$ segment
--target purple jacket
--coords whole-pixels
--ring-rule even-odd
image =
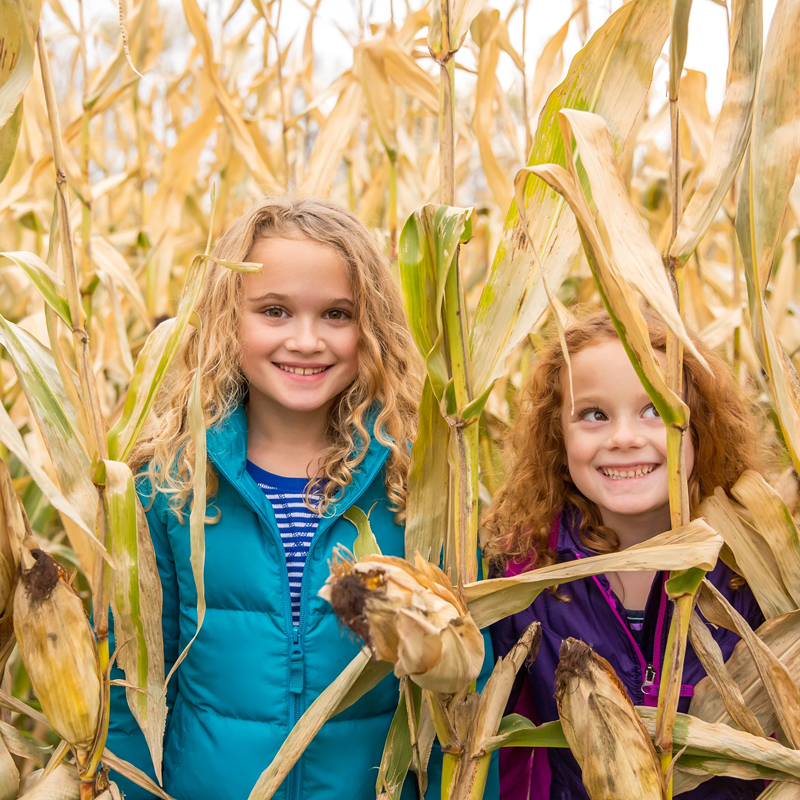
[[[542,635],[538,656],[526,671],[521,670],[505,713],[521,713],[538,724],[558,719],[554,690],[554,676],[562,640],[571,637],[582,639],[611,663],[635,705],[656,705],[660,674],[672,611],[663,588],[667,573],[659,573],[656,577],[646,606],[641,649],[636,643],[628,626],[625,609],[612,591],[604,575],[572,581],[559,587],[559,593],[570,598],[568,603],[545,591],[525,610],[495,623],[491,628],[495,657],[506,655],[529,624],[536,619],[541,623]],[[568,749],[536,750],[533,754],[520,748],[508,748],[501,751],[501,800],[589,800],[581,780],[581,769]],[[711,779],[692,791],[679,795],[684,800],[752,800],[764,789],[764,781],[747,781],[721,777]],[[749,588],[730,589],[728,583],[735,574],[719,560],[708,578],[754,629],[763,622],[763,616]],[[592,552],[582,545],[578,535],[579,515],[574,509],[559,516],[551,532],[550,547],[556,549],[558,563],[592,556]],[[706,674],[688,642],[679,710],[686,713],[695,686]],[[726,660],[740,638],[730,631],[710,626],[710,630]],[[511,563],[506,570],[507,576],[525,571],[525,565]]]

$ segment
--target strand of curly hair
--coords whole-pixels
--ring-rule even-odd
[[[212,254],[226,261],[246,261],[256,240],[268,237],[307,238],[332,248],[343,258],[348,270],[355,305],[354,318],[359,328],[359,370],[356,380],[342,393],[331,411],[327,433],[328,447],[319,455],[323,473],[312,477],[307,496],[321,485],[321,512],[351,483],[373,436],[390,450],[385,469],[385,484],[390,505],[399,523],[404,519],[410,443],[415,436],[422,367],[406,324],[399,290],[387,260],[365,226],[352,213],[326,200],[268,196],[247,209],[222,235]],[[198,333],[193,327],[187,333],[154,405],[149,421],[128,460],[131,469],[148,477],[154,490],[167,494],[172,511],[182,520],[184,507],[191,494],[195,451],[187,416],[188,400],[197,363]],[[239,309],[242,304],[242,275],[210,262],[196,309],[203,323],[202,406],[206,428],[216,426],[247,400],[247,383],[239,367]],[[212,498],[218,487],[218,477],[209,463],[208,494]]]

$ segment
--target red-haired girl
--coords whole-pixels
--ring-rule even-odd
[[[606,312],[581,319],[564,332],[571,361],[574,405],[570,396],[566,363],[558,340],[545,349],[523,392],[509,440],[509,479],[496,495],[483,523],[491,534],[486,553],[507,576],[530,569],[628,548],[670,529],[666,429],[639,380]],[[577,580],[540,595],[528,609],[497,623],[491,630],[496,657],[507,653],[531,620],[540,620],[543,635],[540,651],[510,703],[539,722],[558,719],[553,681],[562,639],[582,638],[613,665],[635,705],[655,705],[672,607],[664,592],[665,572],[618,572]],[[728,491],[746,469],[762,469],[769,458],[754,417],[726,364],[698,340],[697,346],[714,372],[711,376],[687,349],[684,358],[685,398],[690,410],[690,430],[684,441],[692,512],[718,485]],[[521,768],[519,757],[501,758],[501,797],[549,800],[581,800],[586,797],[579,766],[568,749],[540,751]],[[755,629],[764,620],[749,588],[721,560],[708,577]],[[756,797],[764,785],[720,776],[681,796],[687,800],[742,800]],[[689,644],[682,681],[680,711],[687,711],[695,684],[706,674]],[[651,344],[665,367],[666,328],[659,318],[647,313]],[[726,659],[739,638],[723,628],[710,629]]]

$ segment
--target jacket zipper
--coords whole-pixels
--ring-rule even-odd
[[[304,628],[303,628],[308,570],[304,566],[301,582],[300,605],[298,624],[292,628],[291,673],[293,679],[296,674],[299,687],[298,693],[292,693],[292,728],[296,725],[302,713],[302,696],[304,680]],[[292,800],[300,800],[302,760],[299,760],[288,776],[290,782],[287,788],[287,799]],[[389,453],[379,459],[362,483],[362,488],[349,499],[348,508],[352,507],[371,484],[382,467]],[[315,545],[326,528],[334,523],[323,527],[324,518],[319,524],[312,538],[306,559],[310,558]]]
[[[291,595],[288,578],[288,573],[285,568],[283,572],[284,602],[286,629],[292,631],[292,644],[290,650],[290,696],[291,730],[299,717],[300,694],[292,693],[292,682],[298,673],[301,680],[300,691],[302,691],[303,659],[302,646],[299,639],[299,630],[292,625],[291,602]],[[278,531],[272,528],[269,520],[258,507],[251,503],[249,498],[237,489],[239,494],[263,522],[281,552],[285,554],[283,542]],[[287,777],[287,797],[299,797],[299,787],[295,787],[296,780],[294,768]],[[212,458],[216,467],[232,487],[236,488],[237,484],[223,466]],[[295,651],[297,647],[297,663]]]
[[[302,699],[304,683],[304,632],[303,627],[307,578],[308,570],[304,568],[301,582],[300,611],[297,626],[293,625],[291,609],[291,595],[288,580],[288,572],[284,576],[284,588],[287,629],[291,630],[290,665],[290,730],[296,725],[302,713]],[[292,800],[300,800],[300,786],[299,771],[302,761],[298,761],[287,777],[287,787],[286,796]],[[388,454],[377,461],[362,483],[362,488],[349,499],[348,508],[355,504],[371,484],[384,464]],[[285,548],[278,532],[271,528],[268,518],[243,495],[239,493],[262,520],[279,546],[280,552],[285,552]],[[312,538],[307,556],[309,559],[315,543],[319,540],[321,522]],[[215,465],[233,487],[237,486],[227,471],[214,461]]]
[[[653,663],[647,662],[641,649],[635,640],[628,626],[619,614],[613,599],[608,595],[597,575],[592,575],[593,579],[606,602],[609,606],[618,622],[627,636],[639,661],[642,681],[641,686],[643,697],[647,698],[649,688],[654,684],[658,675],[658,671]],[[582,555],[576,552],[577,559],[583,559]],[[659,617],[663,611],[663,603],[659,610]],[[660,633],[661,625],[661,620],[659,620],[658,628]]]

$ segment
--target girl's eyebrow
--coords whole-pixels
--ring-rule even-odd
[[[268,301],[281,302],[285,302],[289,300],[288,296],[272,292],[268,292],[248,299],[254,303],[259,303]]]
[[[290,297],[286,295],[274,292],[268,292],[248,299],[251,302],[257,304],[265,302],[275,302],[286,303],[291,301]],[[326,301],[325,305],[332,306],[346,306],[353,307],[354,303],[352,299],[348,298],[336,298]]]

